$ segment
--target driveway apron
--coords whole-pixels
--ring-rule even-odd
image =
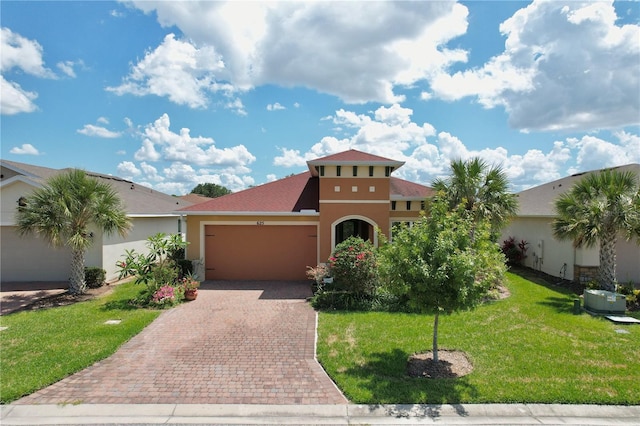
[[[314,358],[316,314],[304,299],[310,295],[309,282],[233,282],[209,281],[202,284],[197,299],[162,313],[152,324],[124,345],[112,356],[57,383],[19,400],[15,404],[62,404],[66,403],[123,404],[347,404],[346,400]]]

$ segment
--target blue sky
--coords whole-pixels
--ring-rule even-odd
[[[74,167],[124,177],[171,194],[185,194],[199,183],[216,182],[235,191],[306,170],[307,160],[352,148],[407,162],[395,175],[427,185],[448,173],[450,160],[478,156],[505,169],[516,191],[582,171],[640,162],[640,4],[636,2],[522,1],[470,2],[177,2],[1,1],[1,156],[5,159],[55,168]]]

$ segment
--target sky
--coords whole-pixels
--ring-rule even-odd
[[[77,167],[96,172],[119,176],[170,194],[186,194],[198,184],[212,182],[237,191],[307,170],[306,161],[352,148],[406,163],[393,175],[426,185],[449,173],[451,161],[479,157],[505,171],[515,192],[583,171],[640,162],[640,3],[636,1],[457,1],[384,2],[344,1],[297,2],[147,1],[4,1],[0,2],[0,106],[1,158],[53,168]]]

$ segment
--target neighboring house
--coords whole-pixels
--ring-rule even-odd
[[[307,267],[326,262],[336,245],[353,234],[378,244],[379,232],[389,236],[394,223],[412,222],[418,218],[424,202],[434,192],[431,188],[390,176],[405,163],[353,150],[307,161],[309,171],[181,209],[179,213],[187,215],[187,258],[201,261],[205,279],[290,280],[305,279]]]
[[[561,241],[553,236],[551,224],[555,216],[554,204],[559,195],[567,191],[586,174],[600,172],[596,170],[577,174],[532,188],[518,193],[519,213],[502,233],[502,241],[511,236],[518,241],[525,240],[529,245],[524,265],[556,277],[579,281],[585,283],[595,279],[599,262],[599,247],[585,248],[587,247],[575,248],[571,240]],[[616,274],[619,283],[640,283],[640,248],[634,240],[627,242],[621,235],[616,244],[617,262]],[[640,176],[640,164],[631,164],[613,168],[616,170],[631,171]]]
[[[15,213],[21,198],[27,196],[35,188],[43,186],[49,178],[69,170],[65,169],[58,170],[5,160],[0,160],[1,171],[0,180],[1,229],[0,240],[0,278],[1,282],[20,281],[68,281],[71,260],[70,250],[66,248],[52,248],[45,241],[35,235],[20,237],[16,230]],[[146,238],[159,232],[170,233],[182,232],[181,216],[174,211],[193,204],[178,197],[174,197],[114,176],[86,172],[91,176],[110,184],[118,194],[132,223],[133,227],[124,239],[118,235],[104,235],[97,230],[93,231],[94,244],[87,253],[85,265],[105,268],[109,282],[117,278],[116,261],[120,260],[126,249],[134,249],[139,252],[146,252]]]

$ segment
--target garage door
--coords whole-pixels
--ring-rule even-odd
[[[317,229],[315,225],[297,225],[293,226],[271,225],[207,225],[205,229],[205,257],[206,279],[231,280],[305,280],[307,266],[315,266],[317,262]]]

